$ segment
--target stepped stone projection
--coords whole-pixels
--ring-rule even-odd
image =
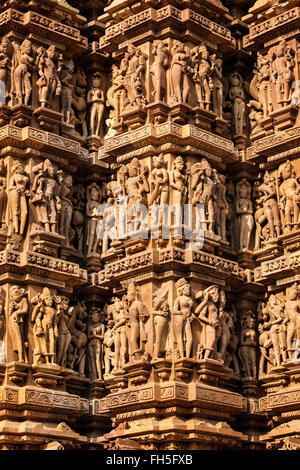
[[[1,0],[0,10],[0,450],[68,449],[225,450],[300,449],[300,9],[298,0],[125,0]]]

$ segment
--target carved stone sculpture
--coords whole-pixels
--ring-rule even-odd
[[[284,227],[286,231],[289,231],[297,229],[300,227],[300,185],[296,177],[296,173],[292,163],[288,160],[278,168],[279,178],[282,182],[279,187],[280,203],[280,208],[282,212],[284,223]]]
[[[191,170],[192,179],[191,184],[194,194],[192,200],[193,205],[199,204],[203,204],[204,208],[204,216],[205,218],[204,223],[205,227],[205,231],[209,231],[213,232],[214,227],[215,217],[214,203],[215,191],[215,181],[213,177],[213,171],[211,166],[207,160],[203,158],[200,163],[194,164]]]
[[[169,307],[168,303],[166,299],[168,293],[168,289],[159,289],[156,293],[153,302],[153,308],[154,326],[155,340],[154,344],[153,357],[156,358],[163,357],[166,352],[166,348],[165,346],[167,334],[169,315]]]
[[[240,250],[246,249],[248,250],[250,246],[250,239],[254,224],[253,211],[253,207],[251,199],[251,185],[248,180],[244,178],[238,182],[236,186],[236,198],[235,211],[237,218],[237,230],[238,240],[237,245]]]
[[[31,102],[32,86],[32,73],[35,69],[33,54],[32,44],[30,40],[25,39],[21,45],[14,44],[14,52],[12,68],[12,92],[13,104],[29,106]]]
[[[175,300],[172,312],[172,316],[174,336],[176,344],[176,349],[178,352],[180,358],[190,358],[191,356],[193,343],[192,326],[191,324],[194,318],[193,312],[192,311],[193,301],[191,297],[191,288],[187,281],[183,277],[176,282],[176,285],[178,296]]]
[[[73,93],[73,88],[74,86],[72,82],[73,77],[72,75],[74,71],[74,64],[73,60],[65,60],[62,65],[60,74],[61,88],[61,112],[63,116],[63,121],[67,124],[71,124],[72,111]]]
[[[165,101],[166,95],[167,86],[167,82],[166,71],[169,65],[170,59],[169,49],[167,44],[160,40],[158,40],[153,44],[152,53],[154,57],[154,60],[150,67],[150,71],[152,82],[153,89],[152,93],[155,101]]]
[[[86,214],[88,218],[87,229],[87,239],[86,243],[88,248],[88,254],[97,253],[97,249],[99,245],[100,241],[98,237],[97,227],[99,220],[98,210],[99,208],[101,194],[100,187],[95,183],[90,184],[86,191],[87,199],[86,210]]]
[[[90,131],[91,135],[102,136],[103,131],[102,130],[102,126],[104,114],[104,94],[101,82],[101,74],[97,72],[93,74],[92,81],[92,85],[88,93],[87,98],[87,102],[90,106]]]
[[[287,361],[287,341],[286,326],[288,319],[285,315],[285,302],[276,295],[272,294],[269,299],[267,306],[267,310],[270,320],[270,335],[272,342],[274,351],[275,361],[276,366],[279,367],[282,361]]]
[[[88,329],[88,358],[89,368],[92,380],[102,379],[102,345],[104,338],[104,326],[101,322],[101,312],[98,308],[94,308],[91,310],[90,323]]]
[[[232,112],[233,134],[233,138],[243,136],[241,137],[245,137],[245,122],[246,115],[245,94],[243,86],[243,80],[241,75],[237,72],[232,72],[229,78],[230,87],[229,90],[229,98],[232,104]]]
[[[73,206],[71,197],[72,193],[73,179],[71,175],[65,175],[62,182],[61,186],[60,195],[61,204],[60,223],[60,234],[65,236],[65,240],[66,246],[70,246],[71,224],[73,212]]]
[[[86,74],[82,69],[78,68],[76,72],[72,74],[72,100],[71,119],[71,123],[74,127],[75,131],[74,132],[85,139],[87,137],[88,133],[86,117],[87,115],[87,85]]]
[[[223,109],[224,93],[223,76],[222,69],[223,63],[222,59],[218,58],[214,60],[213,65],[212,78],[213,82],[212,97],[213,110],[220,119],[224,118],[223,117]]]
[[[125,106],[135,107],[139,108],[146,104],[146,99],[144,93],[144,76],[146,64],[146,58],[140,48],[135,47],[133,44],[129,44],[127,49],[128,57],[128,63],[126,71],[124,78],[124,84],[127,94],[125,102]]]
[[[287,352],[289,359],[292,360],[295,352],[297,352],[300,336],[300,291],[299,286],[296,282],[288,289],[287,296],[287,300],[285,306],[286,313],[286,317],[288,321],[286,334],[286,338]]]
[[[186,201],[187,191],[187,186],[188,176],[185,170],[184,166],[184,162],[183,157],[179,156],[175,158],[173,164],[172,169],[170,173],[170,185],[173,189],[172,194],[172,204],[176,206],[182,207]]]
[[[118,371],[121,370],[127,361],[128,351],[128,342],[126,326],[127,321],[126,312],[123,302],[117,299],[113,305],[114,313],[114,325],[113,329],[114,347],[114,370]]]
[[[28,314],[28,301],[24,289],[16,285],[15,285],[10,288],[9,294],[8,317],[8,324],[7,324],[12,344],[12,351],[16,354],[18,362],[23,362],[27,361],[27,355],[24,334],[25,333],[24,328],[26,315]]]
[[[119,125],[122,120],[121,114],[125,106],[126,93],[126,89],[124,83],[124,74],[128,65],[126,61],[125,71],[122,70],[122,61],[121,63],[120,69],[115,65],[112,66],[111,87],[108,89],[106,97],[106,106],[112,108],[110,109],[111,127]],[[126,60],[126,53],[123,61]]]
[[[242,328],[241,333],[241,337],[239,349],[239,355],[243,366],[242,371],[244,376],[256,379],[257,374],[256,359],[256,340],[255,321],[252,311],[247,311],[243,316],[241,323]]]
[[[206,45],[205,46],[204,42],[191,51],[192,58],[194,65],[194,72],[193,79],[195,83],[198,104],[201,109],[211,110],[211,99],[212,91],[214,86],[213,83],[212,74],[215,66],[215,62],[216,56],[214,55],[210,56]]]
[[[35,207],[36,213],[36,222],[47,232],[57,233],[58,225],[58,216],[62,208],[60,194],[60,186],[55,168],[49,159],[47,159],[42,162],[33,166],[32,171],[34,175],[31,191],[31,204]]]
[[[292,53],[294,52],[291,47],[287,45],[286,41],[284,39],[274,48],[273,52],[272,71],[271,79],[274,84],[275,90],[276,102],[276,106],[275,110],[287,106],[291,99],[291,85],[294,79],[294,72],[295,62]]]
[[[261,196],[256,200],[257,204],[262,204],[262,206],[268,222],[268,226],[270,233],[270,238],[272,239],[280,235],[280,225],[281,225],[278,205],[277,200],[277,195],[275,183],[275,179],[270,173],[266,171],[264,175],[263,182],[258,188],[258,190]]]
[[[9,216],[8,218],[11,224],[10,227],[12,232],[19,235],[24,236],[26,223],[28,214],[27,199],[30,193],[27,187],[29,181],[29,177],[25,175],[25,171],[23,163],[16,161],[13,165],[11,170],[12,174],[9,180],[8,191],[8,206]]]
[[[187,103],[190,89],[189,76],[192,72],[191,61],[190,56],[186,52],[185,47],[183,43],[177,40],[174,44],[171,50],[172,59],[171,62],[171,100],[176,103]]]
[[[11,75],[12,57],[13,47],[10,41],[7,37],[3,37],[0,44],[0,84],[1,88],[0,90],[1,94],[0,99],[0,103],[5,104],[10,100]],[[2,88],[1,81],[3,85]]]
[[[0,364],[4,364],[6,361],[5,340],[6,326],[5,311],[6,293],[4,289],[0,287]]]
[[[61,86],[59,78],[59,72],[57,71],[57,67],[54,61],[56,51],[55,46],[50,46],[46,51],[44,47],[39,48],[38,52],[37,61],[37,67],[39,78],[36,84],[39,88],[39,100],[42,107],[52,107],[53,101],[55,95],[60,95],[61,91]]]
[[[203,359],[215,358],[217,350],[217,343],[221,333],[221,328],[219,314],[219,308],[218,304],[219,298],[219,287],[216,285],[212,285],[197,294],[197,298],[202,300],[195,310],[195,314],[199,321],[201,326],[201,343],[204,353]]]
[[[130,283],[127,290],[128,311],[130,332],[129,341],[129,349],[130,361],[140,359],[145,355],[145,348],[147,341],[148,336],[146,329],[146,323],[149,317],[149,312],[145,304],[141,301],[139,292],[136,287],[134,283]]]

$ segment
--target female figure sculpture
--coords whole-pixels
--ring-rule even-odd
[[[98,137],[102,135],[102,125],[104,113],[104,93],[101,84],[101,74],[96,72],[93,76],[92,81],[92,86],[88,93],[87,97],[87,101],[90,106],[90,127],[91,135],[94,135]]]
[[[58,74],[57,68],[54,62],[55,52],[55,46],[53,45],[46,50],[42,47],[38,51],[37,63],[37,67],[40,78],[38,79],[37,84],[39,87],[39,100],[42,107],[49,107],[51,108],[53,100],[55,94],[60,96],[61,90],[61,86]]]
[[[249,249],[250,241],[251,234],[254,226],[253,209],[252,202],[250,198],[251,190],[251,184],[244,178],[238,182],[236,186],[236,198],[235,211],[237,218],[238,222],[237,226],[239,239],[237,245],[240,250]]]
[[[24,317],[28,312],[28,301],[25,295],[25,290],[16,285],[15,285],[10,288],[10,299],[8,309],[8,329],[10,336],[12,344],[12,350],[17,354],[18,362],[25,362],[25,355],[24,332]]]
[[[173,321],[173,326],[174,336],[180,358],[190,358],[192,351],[193,339],[191,323],[194,317],[192,311],[193,301],[191,297],[191,288],[187,281],[183,277],[176,282],[177,291],[179,295],[175,300],[172,313]]]
[[[186,54],[185,47],[183,43],[178,41],[174,45],[171,50],[172,57],[171,66],[171,74],[172,96],[173,101],[180,103],[186,103],[188,99],[189,89],[190,91],[189,78],[189,70],[191,70],[189,65],[190,57]]]
[[[27,205],[27,198],[30,194],[26,187],[29,181],[29,177],[25,175],[24,167],[23,163],[17,161],[12,167],[12,175],[9,181],[8,194],[8,198],[9,220],[15,234],[24,235],[28,212]]]
[[[159,40],[154,44],[152,52],[154,56],[154,61],[150,68],[150,72],[152,80],[154,101],[164,101],[167,87],[166,72],[169,65],[169,54],[168,45],[163,42],[164,41]]]
[[[201,336],[201,342],[204,352],[204,359],[213,358],[215,357],[217,348],[217,342],[221,333],[221,328],[219,316],[218,306],[217,304],[219,300],[219,287],[216,285],[212,285],[197,294],[197,298],[203,299],[201,303],[196,307],[195,313],[202,327]]]

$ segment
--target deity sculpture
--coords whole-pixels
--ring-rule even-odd
[[[230,87],[229,90],[229,99],[232,104],[232,111],[233,133],[233,137],[245,136],[245,119],[246,115],[245,94],[243,87],[243,79],[241,75],[237,72],[232,72],[229,78]]]
[[[250,243],[250,239],[252,231],[254,226],[253,209],[251,198],[251,185],[246,178],[242,178],[236,185],[236,191],[235,212],[237,219],[237,247],[241,250],[245,249],[249,249]]]
[[[39,100],[42,107],[52,107],[53,101],[55,95],[59,96],[61,92],[61,84],[59,78],[59,70],[54,62],[56,50],[55,46],[51,45],[46,51],[44,47],[40,47],[38,50],[37,63],[37,68],[39,76],[40,77],[36,83],[39,88]]]
[[[71,223],[73,211],[73,206],[71,198],[72,194],[73,179],[71,175],[65,175],[62,182],[60,192],[61,207],[60,220],[60,234],[65,236],[65,242],[66,246],[70,246],[70,239]]]
[[[153,312],[152,312],[154,319],[154,329],[155,339],[154,344],[153,357],[156,358],[163,357],[166,352],[165,344],[168,331],[168,327],[169,307],[168,303],[166,299],[168,293],[168,289],[159,289],[155,294],[153,301]]]
[[[57,176],[60,172],[56,172],[52,163],[48,158],[42,162],[32,167],[32,171],[35,176],[34,177],[31,192],[31,204],[35,207],[36,213],[36,222],[43,227],[43,229],[47,232],[57,233],[58,215],[61,211],[60,186]]]
[[[32,89],[31,77],[32,73],[35,69],[33,54],[32,44],[30,40],[25,39],[21,45],[14,45],[15,52],[13,57],[12,70],[12,100],[14,104],[29,106],[30,104]]]
[[[240,338],[239,354],[243,367],[243,372],[245,377],[256,378],[257,374],[256,359],[256,338],[255,323],[255,319],[252,311],[247,311],[243,316],[241,323],[242,328]]]
[[[64,296],[56,297],[57,305],[57,327],[58,331],[57,346],[57,363],[66,368],[67,360],[67,355],[71,340],[70,323],[74,314],[74,308],[69,306],[69,299]],[[75,353],[75,347],[74,350]]]
[[[88,358],[89,368],[92,380],[98,380],[103,378],[102,371],[102,346],[104,338],[104,326],[102,322],[102,315],[99,309],[94,307],[91,311],[90,316],[90,323],[88,327]]]
[[[85,210],[85,190],[83,184],[78,183],[73,187],[72,194],[72,201],[73,209],[72,222],[72,226],[74,229],[74,233],[77,249],[79,254],[83,254],[84,229],[85,223],[85,218],[84,214]]]
[[[121,114],[125,106],[126,90],[124,84],[124,74],[120,66],[120,70],[116,65],[112,65],[112,69],[111,86],[108,90],[106,96],[106,106],[110,108],[111,127],[118,125],[122,122]],[[125,60],[127,56],[125,53]]]
[[[219,295],[219,317],[220,327],[221,331],[219,341],[217,356],[219,360],[224,360],[227,348],[229,344],[231,335],[230,329],[229,327],[231,323],[231,318],[229,313],[225,311],[226,301],[226,295],[224,290],[220,288]]]
[[[0,44],[0,91],[1,95],[0,96],[0,103],[6,104],[10,98],[11,75],[11,71],[12,61],[11,62],[13,48],[11,42],[7,37],[3,37]]]
[[[287,331],[286,325],[288,322],[288,318],[285,314],[285,302],[276,295],[272,294],[269,299],[267,306],[267,311],[269,316],[270,322],[270,336],[272,341],[274,352],[275,358],[275,362],[276,366],[280,366],[282,361],[287,361]]]
[[[98,72],[94,72],[92,79],[92,85],[88,92],[87,98],[87,102],[90,106],[90,134],[98,137],[102,135],[102,126],[105,107],[104,106],[104,96],[103,87],[101,81],[101,74]]]
[[[218,58],[214,59],[212,73],[212,79],[213,83],[212,92],[212,100],[213,110],[216,114],[218,118],[223,119],[223,105],[224,93],[223,76],[222,69],[223,63],[222,59]]]
[[[207,160],[203,158],[201,161],[194,164],[191,169],[192,180],[191,183],[192,189],[194,190],[194,194],[192,200],[193,205],[199,204],[203,204],[204,208],[204,215],[205,219],[204,221],[205,231],[209,231],[213,232],[214,227],[215,209],[214,203],[215,197],[216,182],[213,177],[213,171],[211,166]],[[222,198],[223,201],[223,195]],[[224,231],[224,225],[223,228]]]
[[[174,337],[176,344],[176,349],[180,358],[190,358],[191,356],[193,343],[192,324],[194,317],[192,310],[193,302],[191,295],[191,289],[189,284],[183,277],[176,282],[176,285],[178,296],[175,300],[172,312],[172,318]]]
[[[287,231],[291,231],[293,229],[299,229],[300,225],[300,185],[296,177],[296,173],[292,163],[288,160],[278,168],[279,178],[282,182],[279,187],[279,191],[280,199],[279,205],[282,212],[284,222],[284,226]]]
[[[287,351],[289,359],[292,360],[294,352],[298,349],[299,345],[300,335],[300,289],[298,284],[294,283],[287,291],[287,301],[285,305],[286,311],[286,315],[288,320],[286,336],[287,344]]]
[[[87,112],[87,101],[86,96],[87,82],[85,73],[82,69],[78,68],[75,73],[72,74],[72,100],[71,119],[71,123],[74,127],[76,133],[81,136],[85,139],[87,137],[88,133],[86,118]]]
[[[150,176],[150,193],[149,204],[150,206],[154,204],[159,206],[159,214],[158,219],[154,225],[160,227],[162,222],[164,208],[166,208],[169,200],[169,176],[168,172],[165,167],[164,158],[162,153],[158,156],[153,156],[153,169]]]
[[[190,89],[189,76],[192,72],[192,66],[190,56],[186,53],[184,44],[178,40],[174,44],[171,50],[172,59],[171,62],[171,100],[176,103],[187,103]]]
[[[177,156],[174,161],[172,167],[170,174],[170,185],[173,189],[172,196],[172,203],[174,206],[178,205],[181,209],[186,201],[187,193],[187,187],[188,175],[184,168],[184,161],[181,156]]]
[[[194,65],[194,72],[193,79],[195,83],[198,104],[201,109],[211,110],[211,96],[213,88],[213,83],[212,74],[215,67],[215,63],[216,57],[215,55],[210,56],[206,45],[203,43],[198,46],[192,50],[191,54]]]
[[[127,290],[128,312],[128,317],[130,330],[129,341],[129,353],[131,361],[145,357],[145,349],[148,337],[148,334],[146,330],[146,324],[149,317],[149,312],[145,304],[141,301],[139,292],[137,288],[134,283],[130,283]]]
[[[105,379],[110,375],[112,368],[114,365],[114,353],[113,349],[114,341],[114,320],[110,319],[111,320],[108,320],[104,335],[103,341],[104,361],[104,379]]]
[[[240,370],[237,355],[238,348],[239,342],[239,337],[236,332],[237,317],[237,313],[235,308],[232,304],[229,314],[229,318],[227,315],[227,321],[226,321],[230,334],[230,338],[225,352],[224,363],[225,367],[230,367],[232,363],[233,371],[238,375],[240,374]],[[223,320],[221,318],[221,325]]]
[[[136,47],[132,44],[129,44],[127,49],[128,59],[127,66],[124,78],[124,84],[127,94],[125,101],[125,106],[134,107],[138,107],[140,108],[146,104],[146,99],[144,95],[144,75],[146,67],[146,58],[141,49]]]
[[[74,68],[74,64],[73,60],[64,61],[61,67],[60,77],[61,87],[61,112],[63,116],[63,121],[67,124],[71,125],[72,110],[73,94],[73,90],[74,86],[72,81],[73,77]]]
[[[73,360],[70,365],[72,369],[76,366],[78,366],[79,375],[84,376],[85,370],[86,356],[86,352],[88,340],[87,333],[86,335],[87,325],[86,320],[88,317],[86,306],[84,301],[79,301],[73,308],[74,310],[70,318],[69,325],[68,325],[71,335],[71,340],[73,347]]]
[[[204,353],[204,359],[215,358],[217,350],[217,345],[221,332],[221,327],[219,315],[219,309],[218,302],[220,298],[219,291],[219,287],[216,285],[211,285],[202,292],[201,290],[197,295],[197,299],[203,299],[199,305],[195,308],[195,314],[201,326],[201,343]]]
[[[32,299],[32,303],[34,307],[31,318],[31,322],[33,323],[34,351],[34,363],[41,362],[41,358],[45,359],[46,364],[55,364],[56,356],[56,342],[59,337],[57,323],[58,325],[57,305],[60,301],[60,298],[51,294],[50,290],[46,287],[43,292]]]
[[[30,193],[26,188],[29,181],[29,177],[25,175],[24,164],[18,161],[13,164],[11,171],[12,175],[9,181],[8,190],[8,208],[9,216],[8,218],[11,225],[11,229],[14,233],[19,235],[24,236],[25,229],[28,213],[27,202],[27,198]]]
[[[270,354],[269,352],[272,345],[272,340],[270,330],[271,325],[270,322],[270,318],[268,308],[265,303],[259,302],[257,310],[258,314],[257,317],[258,321],[259,341],[260,352],[259,371],[259,376],[265,374],[265,369],[266,363],[274,366],[270,358]]]
[[[8,316],[8,323],[7,325],[12,344],[12,349],[14,353],[16,353],[18,362],[23,362],[27,361],[27,357],[25,340],[24,335],[24,323],[25,317],[28,313],[29,306],[28,305],[28,301],[25,293],[25,289],[21,288],[17,285],[13,285],[10,289],[9,293]]]
[[[169,65],[170,59],[169,49],[167,44],[160,40],[159,40],[154,43],[152,50],[152,53],[154,57],[154,60],[150,68],[150,73],[152,81],[153,90],[152,92],[155,102],[160,101],[165,101],[167,85],[166,71]]]
[[[97,236],[102,240],[102,255],[110,251],[108,250],[113,250],[113,248],[109,248],[109,240],[118,240],[118,229],[119,199],[119,195],[121,200],[122,187],[118,181],[110,181],[106,186],[106,190],[107,200],[105,204],[101,204],[101,208],[99,211],[99,215],[102,216],[98,224],[97,232]]]
[[[116,299],[113,305],[114,315],[114,325],[113,329],[114,347],[114,370],[121,370],[125,364],[127,359],[128,349],[128,342],[126,328],[126,321],[127,323],[126,312],[124,307],[124,303],[120,299]]]
[[[5,226],[6,228],[6,223],[5,219],[6,215],[7,199],[7,194],[6,190],[7,186],[6,169],[4,165],[4,160],[0,160],[0,231],[4,229]]]
[[[259,84],[258,82],[259,96],[259,101],[262,107],[263,113],[263,117],[266,119],[273,110],[272,96],[271,83],[271,62],[270,55],[268,54],[264,56],[258,52],[257,60],[258,76]]]
[[[87,237],[86,244],[88,248],[88,255],[96,253],[100,242],[97,231],[97,226],[99,222],[99,218],[98,211],[100,203],[101,193],[100,187],[94,182],[88,186],[86,191],[87,199],[86,210],[86,214],[88,218],[87,233]]]
[[[261,196],[257,200],[257,204],[262,204],[263,209],[267,219],[270,232],[270,238],[274,238],[280,236],[280,218],[277,200],[277,196],[275,183],[275,179],[270,173],[266,171],[264,175],[263,182],[257,189]]]
[[[215,224],[215,232],[220,236],[222,240],[227,241],[226,230],[226,223],[227,215],[229,210],[229,206],[227,201],[226,194],[227,189],[225,183],[226,179],[225,175],[221,174],[214,170],[214,181],[215,185],[214,190],[214,202]]]
[[[283,39],[273,50],[272,71],[271,80],[275,87],[276,105],[275,110],[280,109],[286,106],[290,103],[291,97],[291,85],[295,78],[294,75],[295,59],[294,61],[293,55],[294,51],[291,47],[287,45],[286,41]]]

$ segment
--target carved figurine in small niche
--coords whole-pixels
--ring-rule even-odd
[[[29,106],[31,102],[32,88],[32,73],[35,69],[35,61],[33,57],[33,50],[31,40],[25,39],[21,45],[14,44],[14,53],[12,67],[12,88],[11,92],[13,105],[22,105]]]
[[[188,282],[183,277],[176,282],[176,285],[178,296],[175,300],[172,312],[172,318],[174,337],[176,344],[176,349],[180,358],[190,358],[191,356],[193,344],[192,323],[194,317],[192,309],[193,304],[193,300],[191,296],[191,288]]]
[[[267,305],[267,310],[270,320],[270,334],[273,346],[276,367],[280,367],[282,361],[287,361],[287,330],[286,326],[288,322],[288,318],[285,313],[285,301],[277,295],[272,294],[269,299]]]
[[[92,85],[88,92],[87,98],[87,102],[90,106],[90,134],[101,138],[103,133],[102,128],[105,107],[104,106],[104,95],[103,86],[101,80],[101,72],[94,72],[92,79]]]
[[[0,104],[6,104],[10,100],[11,76],[12,57],[13,51],[13,47],[10,41],[7,37],[3,37],[0,44]]]
[[[142,205],[147,206],[147,194],[150,190],[148,179],[148,168],[146,165],[142,165],[136,157],[130,163],[126,165],[126,170],[123,166],[120,175],[122,179],[122,170],[128,172],[128,176],[125,179],[124,188],[125,186],[125,193],[127,196],[128,222],[133,226],[133,231],[137,231],[143,229],[144,215],[140,209],[139,211],[138,205]],[[131,212],[135,210],[135,214]]]
[[[148,309],[141,299],[140,292],[136,285],[134,283],[130,283],[127,289],[127,294],[126,296],[128,304],[128,316],[130,329],[129,344],[129,350],[130,362],[138,359],[142,359],[145,355],[146,344],[148,340],[148,334],[146,328],[146,324],[150,315]]]
[[[5,315],[5,311],[6,293],[4,289],[0,287],[0,364],[4,364],[6,361],[5,340],[6,326]]]
[[[32,167],[32,171],[35,176],[34,177],[31,192],[31,204],[35,207],[36,213],[36,222],[47,232],[57,233],[58,219],[58,215],[61,211],[61,200],[59,196],[60,192],[60,186],[58,177],[61,172],[56,172],[51,160],[47,159],[42,162]]]
[[[144,76],[146,68],[146,58],[141,49],[137,47],[132,44],[129,44],[127,50],[127,65],[125,74],[124,79],[124,84],[127,94],[125,102],[125,106],[133,107],[137,107],[141,108],[142,106],[146,105],[146,99],[144,95],[145,78]]]
[[[87,82],[86,75],[84,71],[78,67],[76,71],[72,76],[72,86],[73,84],[72,93],[72,98],[71,123],[74,127],[76,133],[84,138],[86,138],[88,134],[86,117],[87,113],[87,100],[86,96],[87,90]]]
[[[275,110],[280,109],[286,106],[290,103],[291,99],[291,89],[292,83],[295,79],[294,72],[295,64],[294,55],[294,51],[291,47],[287,45],[286,41],[283,39],[273,50],[272,71],[271,80],[273,83],[275,88],[276,102],[276,106]]]
[[[214,190],[214,202],[215,224],[215,233],[220,236],[223,241],[227,241],[226,226],[226,220],[229,209],[229,206],[227,201],[226,194],[227,189],[225,183],[226,179],[225,175],[222,174],[214,170],[214,181],[215,185]]]
[[[267,171],[266,171],[264,175],[263,181],[257,189],[260,196],[257,200],[257,204],[262,204],[262,206],[267,218],[270,237],[272,239],[280,236],[280,227],[281,225],[279,211],[277,200],[276,181],[275,183],[276,178]]]
[[[266,119],[273,110],[272,96],[271,83],[271,63],[270,54],[267,54],[264,56],[258,52],[257,58],[258,78],[259,101],[262,107],[263,113],[263,117]]]
[[[67,356],[70,345],[72,339],[70,329],[70,324],[74,316],[74,308],[69,306],[69,299],[64,296],[60,296],[59,299],[57,313],[58,336],[57,353],[57,363],[66,368],[67,360]],[[75,353],[75,347],[74,350]]]
[[[246,377],[257,378],[256,355],[256,348],[257,342],[256,342],[255,319],[252,311],[247,311],[243,316],[241,323],[242,328],[240,338],[239,354],[242,364],[242,374]]]
[[[219,316],[219,287],[216,285],[211,285],[203,291],[198,292],[196,296],[197,299],[201,299],[201,303],[195,308],[195,315],[198,319],[202,328],[201,333],[201,344],[203,347],[204,359],[215,358],[217,351],[217,343],[221,333],[221,328]]]
[[[11,171],[12,175],[9,180],[8,191],[8,211],[9,215],[8,217],[10,224],[10,230],[14,233],[19,235],[24,236],[27,219],[28,215],[27,198],[30,194],[30,191],[26,188],[29,182],[29,177],[25,173],[24,163],[17,161],[13,165]]]
[[[167,299],[168,289],[159,289],[155,294],[153,301],[153,312],[152,312],[154,319],[154,332],[155,336],[153,356],[155,358],[164,357],[166,350],[166,340],[168,331],[169,315],[169,311],[170,311]]]
[[[128,350],[127,327],[126,329],[127,319],[126,311],[124,307],[124,302],[119,299],[116,299],[113,305],[114,315],[114,325],[113,329],[114,345],[114,370],[121,370],[127,361]]]
[[[246,113],[245,94],[243,83],[243,79],[241,75],[237,72],[232,72],[229,78],[229,82],[230,86],[229,91],[229,99],[232,104],[232,111],[233,133],[233,138],[241,136],[245,136]]]
[[[213,86],[212,73],[214,69],[216,56],[214,55],[210,56],[206,45],[203,43],[191,50],[192,59],[194,66],[194,72],[193,79],[195,83],[198,104],[200,108],[207,110],[211,110],[211,97]]]
[[[254,225],[253,210],[253,205],[251,199],[251,185],[247,179],[243,177],[236,185],[236,192],[235,211],[237,218],[237,245],[238,249],[242,250],[244,249],[248,250],[250,245],[250,239]]]
[[[11,339],[13,352],[16,354],[18,362],[28,362],[26,348],[28,345],[24,337],[25,333],[24,329],[25,325],[25,317],[28,313],[28,301],[24,289],[16,285],[15,285],[10,288],[9,294],[8,315],[8,321],[7,326],[9,334]]]
[[[120,69],[115,65],[113,65],[112,68],[111,87],[107,90],[106,99],[106,106],[110,108],[110,114],[109,114],[111,121],[111,128],[121,122],[121,114],[125,106],[125,102],[127,93],[124,84],[124,72],[123,74],[120,66]]]
[[[150,74],[151,76],[153,89],[152,93],[155,102],[160,101],[165,101],[166,95],[167,86],[167,82],[166,71],[169,65],[170,61],[170,56],[169,52],[168,45],[161,40],[158,40],[154,42],[152,49],[152,53],[154,57],[154,60],[150,68]]]
[[[66,246],[70,246],[71,228],[71,224],[73,212],[73,206],[71,198],[72,195],[73,179],[72,175],[65,175],[63,178],[60,190],[61,209],[60,218],[60,234],[65,237],[65,242]]]
[[[83,184],[77,183],[73,188],[72,193],[72,197],[71,197],[73,208],[72,222],[72,226],[74,231],[74,238],[72,242],[76,247],[79,254],[83,254],[84,229],[85,225],[85,218],[84,214],[86,205],[85,198],[85,190]]]
[[[287,329],[287,351],[289,359],[292,360],[294,353],[298,350],[299,346],[300,338],[300,289],[298,284],[294,283],[287,291],[287,300],[285,306],[286,312],[286,316],[288,320]]]
[[[238,361],[237,354],[239,343],[239,337],[236,332],[237,317],[237,313],[235,308],[232,304],[229,313],[229,318],[227,318],[227,325],[229,329],[230,333],[230,339],[225,352],[224,365],[229,368],[232,364],[233,371],[238,375],[240,374],[240,370]]]
[[[215,219],[215,208],[214,204],[215,194],[215,181],[213,177],[213,170],[211,166],[207,160],[204,158],[199,162],[195,163],[192,167],[191,171],[192,179],[191,183],[194,194],[192,200],[193,205],[199,204],[203,204],[204,208],[204,215],[205,219],[204,221],[205,231],[209,231],[213,232]]]
[[[86,306],[84,301],[79,301],[75,306],[71,307],[71,311],[70,320],[68,325],[71,335],[71,343],[73,347],[73,359],[70,364],[70,368],[78,371],[81,376],[85,375],[86,354],[88,339],[87,334],[87,325],[86,321],[88,317]]]
[[[279,189],[280,201],[279,205],[281,210],[284,222],[284,227],[286,231],[289,231],[299,229],[300,225],[300,185],[298,180],[296,177],[296,173],[293,165],[289,159],[285,163],[280,166],[278,171],[279,175],[279,182],[281,182]]]
[[[212,98],[213,110],[216,114],[218,118],[223,119],[223,108],[224,94],[223,75],[222,70],[223,62],[221,58],[217,58],[213,60],[212,77],[213,84],[212,93]]]
[[[165,167],[164,156],[161,154],[157,156],[153,156],[153,169],[150,175],[150,192],[149,205],[151,206],[152,204],[159,205],[160,212],[157,221],[155,221],[159,227],[161,226],[164,208],[166,208],[169,200],[169,193],[170,189],[169,182],[169,175],[167,170]]]
[[[73,91],[74,86],[73,84],[73,80],[74,64],[73,60],[65,60],[61,66],[60,78],[61,84],[61,112],[63,115],[63,121],[67,124],[71,124],[72,113]]]
[[[218,346],[217,358],[221,360],[224,360],[227,348],[229,344],[231,335],[230,329],[229,327],[231,318],[229,313],[225,310],[226,302],[226,295],[224,290],[220,288],[219,295],[219,319],[221,331]]]
[[[259,338],[260,356],[259,367],[259,375],[265,374],[267,369],[266,365],[274,366],[270,356],[270,351],[272,344],[271,332],[270,331],[271,325],[270,318],[266,304],[262,302],[258,302],[257,313],[258,324]]]
[[[175,103],[187,103],[190,89],[190,84],[189,77],[192,73],[192,65],[190,56],[186,52],[184,44],[180,41],[176,41],[173,46],[171,50],[172,59],[171,62],[171,101]]]
[[[97,250],[100,243],[97,232],[97,226],[99,222],[99,218],[98,211],[100,203],[101,196],[101,192],[100,187],[94,182],[90,185],[89,185],[86,191],[87,200],[86,209],[86,214],[88,218],[87,237],[86,244],[88,248],[88,255],[97,253]]]
[[[88,360],[90,376],[92,380],[98,380],[103,378],[102,371],[102,348],[104,337],[104,326],[102,322],[102,316],[100,308],[92,307],[90,314],[90,323],[88,326]]]
[[[170,185],[173,189],[172,194],[172,204],[176,206],[177,205],[183,207],[186,200],[187,194],[187,190],[188,174],[185,168],[184,161],[181,156],[177,156],[174,161],[172,167],[170,174]]]
[[[2,158],[0,161],[0,232],[8,230],[7,229],[6,221],[5,219],[6,215],[7,201],[7,193],[6,191],[7,185],[6,168],[4,164],[4,160]]]
[[[37,52],[37,68],[39,76],[40,77],[36,83],[39,88],[39,100],[42,107],[47,107],[52,108],[53,104],[54,96],[59,96],[61,92],[61,85],[59,77],[59,66],[54,62],[56,53],[56,49],[54,45],[51,45],[47,50],[43,47],[40,47]]]
[[[104,362],[104,379],[108,377],[109,376],[111,372],[115,362],[114,361],[115,354],[113,350],[114,342],[114,320],[110,319],[109,319],[106,327],[103,340]]]

